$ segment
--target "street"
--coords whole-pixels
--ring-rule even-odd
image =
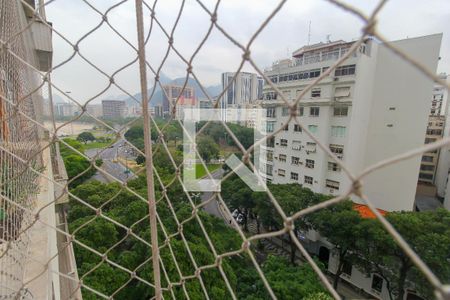
[[[126,167],[121,164],[116,160],[118,154],[121,157],[126,156],[127,159],[135,159],[125,152],[122,146],[124,142],[123,140],[119,140],[108,148],[104,149],[89,149],[84,152],[90,159],[98,154],[97,153],[101,152],[97,158],[103,159],[103,163],[100,168],[112,176],[118,179],[123,182],[135,178],[135,174],[130,171],[132,170],[127,171]],[[97,173],[91,178],[105,183],[112,182],[115,180],[97,171]]]
[[[220,218],[224,218],[219,210],[219,209],[217,200],[214,199],[204,206],[204,210],[208,212],[208,213],[216,216]],[[225,171],[221,168],[210,174],[212,175],[214,179],[218,179],[222,178],[224,172]],[[213,192],[206,192],[202,194],[201,198],[202,202],[204,202],[208,200],[213,196]]]

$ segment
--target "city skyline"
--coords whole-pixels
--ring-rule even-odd
[[[263,30],[252,46],[252,55],[259,68],[263,69],[276,60],[289,57],[295,50],[308,43],[309,24],[311,20],[310,44],[332,40],[355,40],[360,34],[361,22],[350,14],[330,5],[324,1],[303,1],[300,3],[288,2],[271,22],[271,26]],[[450,8],[450,2],[434,0],[432,5],[420,2],[409,8],[409,14],[397,14],[408,1],[388,2],[380,15],[378,24],[380,31],[390,41],[443,32],[450,26],[450,19],[446,13]],[[204,86],[220,84],[220,75],[224,72],[236,72],[242,52],[214,28],[207,42],[194,61],[194,71]],[[95,38],[89,37],[80,43],[79,47],[82,54],[97,64],[101,69],[110,74],[135,58],[135,52],[104,24],[92,34]],[[76,56],[70,63],[54,70],[53,83],[65,91],[72,91],[71,96],[82,103],[103,90],[110,81]],[[52,2],[46,6],[48,19],[53,22],[54,28],[74,43],[81,37],[100,23],[102,17],[91,10],[81,15],[87,6],[61,0]],[[276,4],[267,2],[254,2],[251,10],[244,10],[244,4],[234,1],[228,1],[219,7],[219,23],[242,43],[246,43],[256,29]],[[188,2],[174,36],[174,44],[183,55],[189,58],[210,23],[209,17],[197,4]],[[135,22],[134,15],[130,13],[133,3],[126,3],[110,11],[108,19],[131,43],[135,44]],[[139,92],[138,70],[135,63],[115,77],[116,82],[132,94]],[[160,30],[155,29],[151,39],[152,43],[147,48],[149,62],[158,67],[166,48],[156,46],[168,44]],[[161,72],[172,78],[182,77],[186,75],[186,65],[171,52]],[[74,51],[54,33],[54,66],[66,59]],[[158,16],[166,22],[162,26],[168,27],[173,18],[167,16],[178,9],[175,1],[166,1],[158,4]],[[448,72],[450,68],[450,59],[443,54],[450,52],[450,37],[444,35],[441,52],[443,56],[438,67],[438,72]],[[113,87],[95,101],[123,94],[123,92]],[[361,4],[356,1],[349,1],[367,13],[373,8],[374,4]],[[98,1],[94,4],[102,11],[111,3],[107,1]],[[255,70],[246,63],[242,71],[255,73]],[[80,81],[81,74],[90,74],[89,82]],[[249,25],[242,29],[235,20],[241,20]],[[418,17],[427,18],[428,22],[415,22]],[[59,19],[63,13],[71,16],[64,20]],[[106,46],[108,52],[108,56],[102,55]],[[210,9],[214,6],[210,3],[205,5]],[[148,10],[145,16],[148,25]],[[221,15],[221,11],[231,12]],[[202,30],[191,30],[194,28],[202,28]],[[117,58],[112,62],[109,57]],[[434,7],[443,8],[436,11]],[[286,33],[280,35],[280,30]]]

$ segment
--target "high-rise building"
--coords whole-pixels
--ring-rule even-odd
[[[120,118],[125,116],[126,112],[126,105],[125,101],[117,100],[102,100],[102,103],[103,117],[108,118]]]
[[[179,112],[186,101],[186,103],[191,103],[193,100],[195,103],[195,95],[194,88],[189,86],[185,86],[183,90],[183,85],[166,84],[168,85],[163,85],[163,98],[162,102],[163,116],[167,116],[172,114],[176,117],[179,116]],[[177,104],[176,102],[178,98],[180,99]],[[178,107],[174,110],[175,105]]]
[[[93,116],[96,117],[101,117],[103,114],[103,109],[101,104],[88,104],[86,107],[88,113]]]
[[[79,107],[76,105],[69,103],[56,103],[54,106],[54,112],[55,116],[64,117],[73,116],[78,115],[81,111],[80,107]]]
[[[222,74],[222,88],[225,92],[220,101],[220,106],[223,112],[222,118],[226,121],[232,117],[228,115],[226,110],[229,108],[237,109],[238,108],[244,108],[249,105],[254,104],[257,100],[262,99],[263,83],[262,77],[252,73],[243,72],[237,73],[227,72]],[[238,119],[237,123],[245,123],[244,119],[242,122]],[[234,75],[236,78],[233,79]]]
[[[321,144],[325,145],[332,152],[355,174],[375,163],[423,145],[428,117],[429,105],[426,101],[433,87],[433,82],[407,62],[399,58],[381,43],[373,39],[367,39],[343,63],[305,94],[298,107],[298,117],[303,126],[307,128]],[[329,157],[299,126],[291,122],[262,148],[260,159],[262,176],[274,183],[298,183],[318,193],[337,195],[350,190],[352,182],[338,164]],[[336,41],[302,47],[293,53],[293,58],[276,63],[264,73],[281,91],[285,99],[292,101],[311,83],[347,52],[354,42]],[[421,157],[416,157],[387,166],[370,174],[363,179],[363,191],[378,208],[388,211],[413,210]],[[436,70],[438,61],[442,33],[427,36],[396,41],[391,43],[425,65],[430,70]],[[289,109],[273,89],[267,84],[264,88],[263,106],[267,109],[266,132],[271,133],[285,126],[289,117]],[[354,202],[360,202],[360,198],[354,197]]]
[[[444,200],[444,206],[448,209],[450,209],[450,184],[448,183],[450,171],[450,147],[444,147],[439,149],[425,153],[422,157],[421,171],[419,177],[419,181],[425,182],[427,179],[429,184],[433,184],[436,188],[435,192],[437,197]],[[427,128],[427,138],[425,142],[432,142],[431,138],[438,139],[450,137],[450,127],[449,94],[446,88],[442,85],[436,84],[433,90],[433,96],[431,106],[429,127],[433,125],[432,119],[438,119],[439,131],[430,131],[437,128]],[[450,84],[450,76],[442,72],[439,77]],[[430,136],[428,135],[435,132],[435,137]],[[422,168],[427,168],[429,169],[428,173]],[[431,182],[431,173],[433,177]]]

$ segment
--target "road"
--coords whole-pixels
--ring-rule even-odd
[[[204,210],[210,214],[214,215],[220,218],[224,218],[219,210],[219,209],[217,200],[214,199],[204,206]],[[213,178],[217,179],[221,179],[223,175],[224,171],[221,167],[220,169],[219,169],[212,173]],[[208,200],[213,196],[213,192],[206,192],[202,194],[201,198],[202,202],[204,202]]]
[[[91,158],[97,155],[97,153],[101,152],[97,158],[101,158],[103,161],[101,168],[106,172],[112,176],[124,182],[128,180],[137,177],[131,171],[127,175],[126,168],[116,160],[118,154],[122,157],[125,153],[123,145],[124,140],[119,140],[108,148],[104,149],[89,149],[85,151],[86,155]],[[114,179],[107,176],[98,171],[92,178],[93,179],[106,183],[115,181]],[[127,154],[127,159],[132,159],[132,157]]]

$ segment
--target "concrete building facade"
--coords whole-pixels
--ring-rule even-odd
[[[101,117],[103,114],[103,109],[101,104],[88,104],[86,107],[88,113],[95,117]]]
[[[400,59],[382,44],[372,39],[368,39],[335,70],[307,93],[300,102],[298,113],[300,121],[320,142],[328,147],[352,172],[357,173],[375,163],[421,146],[425,138],[429,107],[428,99],[434,83],[408,63]],[[274,183],[298,183],[319,193],[337,195],[350,189],[351,182],[336,162],[331,159],[300,127],[291,123],[263,148],[260,164],[262,176]],[[279,61],[264,73],[282,92],[284,97],[291,101],[309,84],[350,49],[353,42],[338,41],[302,47],[293,53],[293,59]],[[364,178],[364,192],[378,208],[388,211],[413,210],[421,157],[415,157],[375,171]],[[442,35],[437,34],[391,42],[412,56],[430,70],[436,70],[437,66]],[[289,116],[289,110],[270,86],[265,85],[263,105],[267,110],[266,132],[273,132],[285,126]],[[362,202],[355,197],[354,202]]]
[[[126,112],[126,105],[125,101],[117,100],[102,100],[102,109],[103,117],[108,118],[121,118],[125,116]]]
[[[236,119],[235,116],[229,115],[230,111],[227,114],[227,109],[249,108],[258,100],[262,99],[263,83],[262,77],[254,73],[242,72],[239,73],[227,72],[222,74],[222,89],[226,91],[220,100],[220,106],[223,112],[222,118],[226,121],[230,119]],[[241,123],[245,126],[245,117],[242,115],[242,123],[241,118],[237,118],[237,123]],[[236,77],[233,81],[233,78],[236,74]]]
[[[450,210],[450,185],[448,184],[450,171],[450,147],[446,146],[438,150],[439,153],[434,180],[434,184],[436,188],[436,195],[442,201],[445,208]],[[439,113],[440,123],[444,122],[444,125],[442,129],[442,134],[440,138],[450,138],[450,117],[449,102],[448,100],[449,94],[447,89],[441,85],[435,85],[433,92],[432,109],[436,106],[435,114]],[[450,83],[450,76],[444,73],[440,74],[440,78]],[[428,152],[422,157],[430,156]],[[440,107],[444,107],[439,110],[436,109]]]
[[[174,114],[175,118],[179,117],[183,106],[191,106],[192,102],[196,102],[195,99],[195,92],[193,87],[187,86],[183,87],[183,86],[171,84],[166,84],[168,85],[163,85],[162,102],[162,116],[168,116]],[[178,104],[176,102],[179,97]]]

